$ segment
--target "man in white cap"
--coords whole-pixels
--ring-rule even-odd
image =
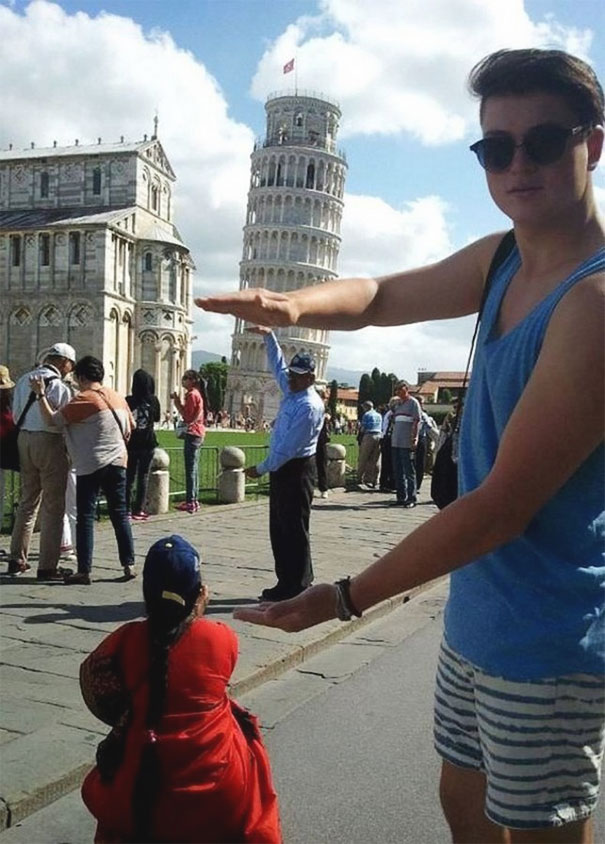
[[[57,569],[60,552],[68,466],[64,437],[61,431],[45,423],[30,384],[31,377],[40,377],[44,379],[48,401],[55,411],[69,402],[72,394],[62,380],[73,368],[76,358],[75,351],[71,345],[59,341],[42,354],[43,363],[22,376],[16,383],[13,401],[13,417],[16,423],[21,419],[18,443],[21,476],[20,499],[12,535],[8,571],[12,576],[27,572],[31,568],[27,561],[30,542],[39,506],[40,510],[40,546],[37,578],[43,581],[64,580]]]

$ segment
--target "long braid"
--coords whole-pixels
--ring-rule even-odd
[[[153,808],[161,783],[161,771],[159,755],[157,751],[157,732],[162,716],[166,697],[168,676],[168,662],[170,649],[180,638],[192,622],[191,603],[188,608],[186,617],[178,619],[171,611],[174,607],[165,605],[149,613],[149,646],[150,662],[148,707],[145,721],[146,731],[145,742],[142,749],[139,767],[133,790],[132,803],[135,842],[153,842],[152,832]]]

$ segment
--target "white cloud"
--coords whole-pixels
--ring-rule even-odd
[[[436,261],[453,251],[448,224],[448,208],[439,197],[425,197],[408,203],[399,211],[377,197],[346,195],[342,226],[343,242],[339,262],[341,276],[382,275]],[[473,321],[469,319],[391,328],[371,327],[355,333],[331,332],[331,364],[354,370],[374,366],[414,381],[418,368],[453,369],[464,368]]]
[[[157,31],[146,33],[132,19],[104,13],[93,18],[82,12],[71,15],[47,0],[34,0],[22,15],[0,5],[0,31],[3,48],[0,52],[0,112],[4,117],[0,131],[0,147],[26,147],[32,139],[39,146],[50,146],[55,138],[59,145],[96,142],[97,135],[108,141],[141,139],[145,131],[151,132],[156,109],[159,115],[159,136],[177,176],[175,221],[198,266],[198,277],[213,289],[228,281],[236,286],[249,173],[249,155],[255,138],[251,129],[228,116],[228,104],[215,79],[192,54],[178,47],[168,33]],[[204,336],[206,323],[214,331],[213,323],[207,319],[197,327],[199,345],[211,347]]]
[[[378,134],[391,135],[407,132],[427,144],[438,144],[461,139],[477,111],[466,92],[465,83],[470,66],[490,52],[503,47],[558,46],[584,56],[591,43],[591,31],[562,26],[551,15],[536,23],[530,19],[521,0],[371,0],[322,0],[320,16],[300,18],[283,32],[265,52],[252,83],[252,93],[261,100],[276,87],[276,79],[284,89],[293,84],[292,76],[281,77],[284,62],[296,54],[298,88],[316,89],[339,100],[343,110],[342,138],[355,134]]]

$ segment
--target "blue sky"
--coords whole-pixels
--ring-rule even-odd
[[[195,257],[197,293],[237,287],[251,143],[264,132],[263,102],[268,92],[291,87],[294,75],[283,76],[281,66],[296,53],[299,87],[320,90],[340,102],[344,111],[338,145],[346,149],[348,164],[340,271],[342,275],[381,273],[430,261],[487,232],[507,227],[506,220],[491,206],[481,173],[467,147],[478,135],[475,105],[465,91],[465,75],[475,61],[495,48],[537,45],[563,47],[589,58],[603,81],[605,4],[598,0],[277,0],[75,0],[0,2],[0,71],[1,147],[39,145],[94,141],[98,136],[135,139],[151,131],[154,110],[159,109],[160,137],[178,176],[176,221]],[[416,368],[455,369],[463,367],[473,321],[467,320],[389,330],[367,329],[359,335],[332,334],[332,364],[361,369],[379,365],[414,381]],[[229,354],[232,321],[225,316],[195,314],[196,347]],[[601,198],[605,192],[602,166],[595,175]]]

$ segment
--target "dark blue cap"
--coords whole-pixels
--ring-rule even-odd
[[[194,547],[181,536],[172,535],[156,541],[148,551],[143,570],[143,589],[146,600],[154,603],[162,599],[184,606],[189,606],[192,597],[197,597],[201,584],[200,556]]]
[[[292,359],[288,368],[289,372],[296,374],[309,374],[315,372],[315,361],[310,353],[297,353]]]

